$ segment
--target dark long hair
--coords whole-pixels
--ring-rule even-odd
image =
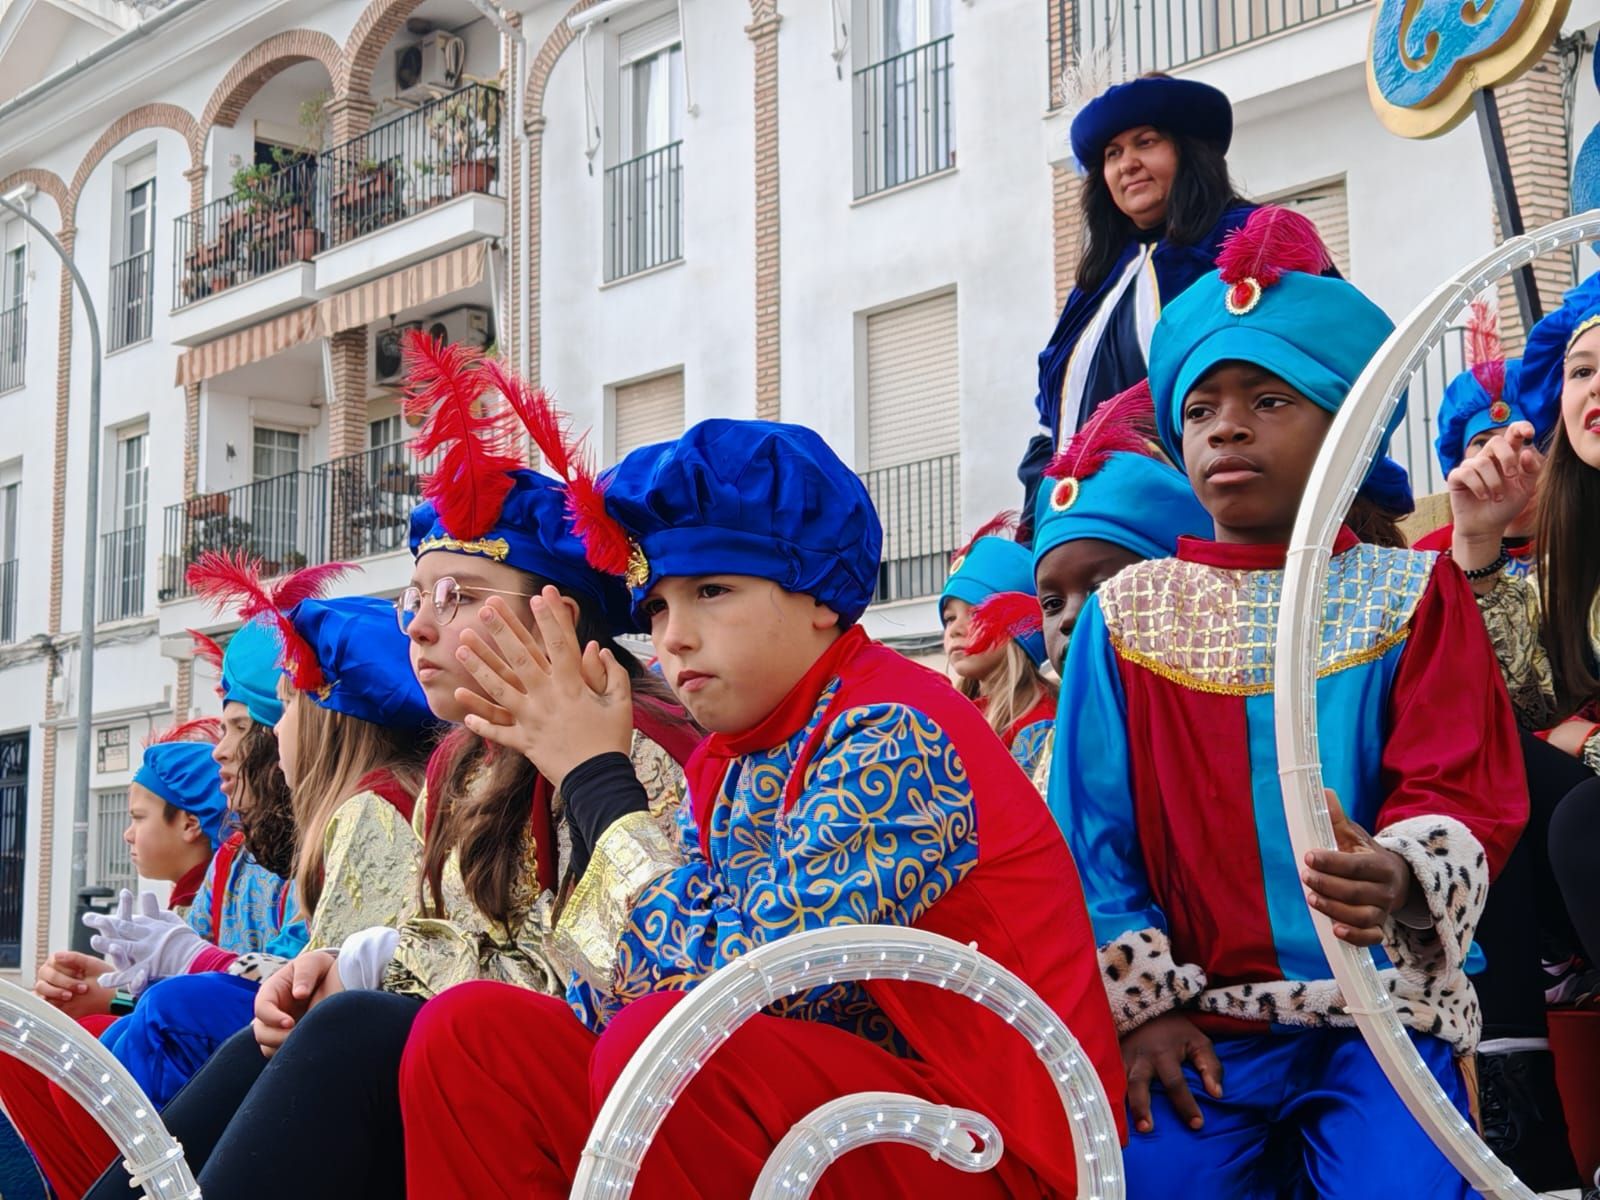
[[[1167,200],[1163,240],[1176,245],[1194,245],[1206,239],[1227,209],[1246,202],[1230,179],[1224,150],[1216,143],[1168,130],[1159,130],[1177,149],[1177,168]],[[1140,233],[1132,219],[1116,207],[1101,164],[1092,164],[1087,172],[1082,191],[1083,247],[1076,273],[1076,287],[1087,293],[1098,289],[1110,275],[1125,246]]]
[[[1558,424],[1538,486],[1535,542],[1541,605],[1541,637],[1550,661],[1558,716],[1570,715],[1600,692],[1588,636],[1589,614],[1600,586],[1600,471],[1583,462],[1569,442],[1563,424]]]
[[[295,822],[291,792],[279,765],[277,740],[273,728],[252,720],[240,743],[234,814],[233,818],[244,835],[244,848],[262,867],[287,880],[293,871],[295,843]]]
[[[1409,545],[1395,515],[1368,498],[1358,495],[1347,511],[1345,523],[1362,542],[1390,548],[1405,549]]]
[[[442,781],[438,795],[428,795],[431,825],[425,842],[418,894],[424,916],[448,917],[442,891],[442,873],[452,850],[459,848],[458,860],[466,895],[480,914],[502,924],[510,922],[514,887],[525,868],[524,849],[538,771],[524,755],[504,751],[463,729],[452,732],[440,746],[441,764],[429,777]],[[676,702],[664,683],[615,640],[591,600],[553,581],[522,571],[523,590],[534,596],[546,586],[554,586],[578,605],[576,632],[580,646],[593,642],[609,650],[629,674],[635,694],[653,697],[676,709]]]

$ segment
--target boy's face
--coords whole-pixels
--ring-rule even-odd
[[[970,625],[974,606],[956,597],[950,597],[943,602],[942,614],[943,628],[943,647],[946,653],[951,673],[959,678],[980,682],[1002,665],[1007,652],[1005,641],[980,654],[968,654],[966,647],[971,631]]]
[[[1227,362],[1210,371],[1185,397],[1183,412],[1183,455],[1187,473],[1198,499],[1213,517],[1217,541],[1240,543],[1288,543],[1301,496],[1333,417],[1274,375],[1247,363]]]
[[[171,821],[165,817],[165,801],[140,785],[131,783],[128,792],[129,822],[122,838],[130,848],[130,856],[139,875],[147,879],[177,881],[193,867],[205,840],[197,819],[192,813],[178,811]]]
[[[222,715],[223,735],[213,751],[212,756],[219,766],[221,789],[230,802],[234,802],[234,792],[240,760],[240,744],[253,722],[245,705],[237,700],[224,703]]]
[[[650,589],[642,608],[663,674],[679,700],[701,726],[713,732],[729,734],[750,730],[773,712],[838,635],[838,615],[808,596],[787,592],[769,580],[739,575],[663,577]]]
[[[1100,585],[1127,566],[1143,560],[1139,555],[1119,545],[1098,539],[1076,539],[1056,546],[1041,558],[1035,570],[1035,582],[1044,619],[1043,631],[1050,661],[1060,673],[1071,632],[1087,599]]]

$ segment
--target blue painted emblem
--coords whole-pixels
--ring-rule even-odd
[[[1393,105],[1413,109],[1427,103],[1451,82],[1452,76],[1473,61],[1498,50],[1507,37],[1515,34],[1522,18],[1533,6],[1533,0],[1384,0],[1377,14],[1372,46],[1373,72],[1383,98]]]

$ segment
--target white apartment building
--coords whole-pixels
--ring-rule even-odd
[[[65,238],[88,282],[104,334],[93,758],[85,878],[115,887],[131,875],[120,841],[125,788],[147,732],[215,705],[209,669],[192,664],[186,628],[227,631],[184,587],[184,569],[205,548],[245,548],[283,569],[336,558],[360,561],[359,588],[392,596],[408,575],[404,525],[418,479],[398,403],[398,332],[416,323],[495,347],[557,396],[606,461],[708,416],[772,416],[814,425],[870,483],[886,525],[886,561],[870,631],[926,647],[948,554],[978,522],[1021,499],[1013,471],[1033,426],[1036,362],[1070,282],[1076,249],[1075,185],[1056,85],[1081,40],[1111,31],[1128,71],[1165,69],[1216,83],[1238,106],[1233,171],[1246,193],[1300,203],[1318,222],[1346,272],[1398,318],[1445,272],[1492,245],[1496,232],[1482,147],[1471,124],[1426,144],[1387,135],[1368,109],[1363,68],[1371,0],[1184,0],[1165,7],[1121,0],[0,0],[0,189]],[[70,936],[75,746],[88,452],[88,324],[48,246],[21,221],[0,216],[0,687],[0,970],[21,973]],[[1500,99],[1528,222],[1560,215],[1571,154],[1600,108],[1588,85],[1590,39],[1570,41]],[[1460,359],[1457,344],[1420,378],[1400,450],[1425,490],[1437,485],[1427,407]],[[1573,277],[1570,257],[1540,266],[1550,299]],[[1600,4],[1579,0],[1569,30],[1592,29]]]

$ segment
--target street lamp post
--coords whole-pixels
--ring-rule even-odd
[[[90,749],[93,727],[93,686],[99,502],[102,344],[98,317],[86,283],[70,255],[55,236],[9,195],[0,196],[0,205],[29,224],[55,252],[70,274],[84,305],[90,340],[90,376],[86,505],[78,699],[71,882],[68,898],[69,917],[78,892],[85,884],[87,872],[89,805]],[[41,870],[49,871],[49,864],[41,864]]]

